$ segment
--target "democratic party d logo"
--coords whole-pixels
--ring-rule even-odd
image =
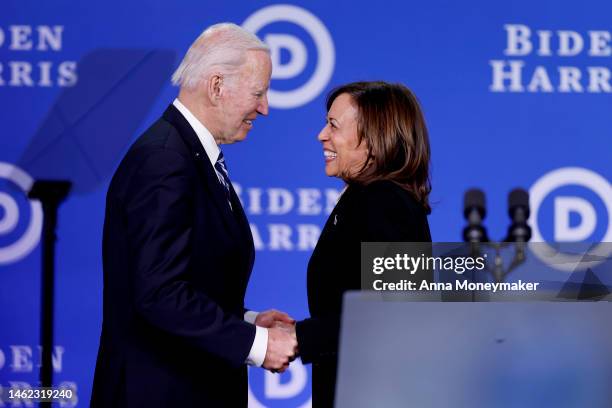
[[[297,359],[290,364],[288,370],[282,374],[274,374],[264,370],[258,369],[249,369],[249,382],[248,399],[250,408],[268,408],[280,406],[290,406],[298,408],[310,408],[312,403],[309,380],[309,369],[301,363],[301,359]]]
[[[32,177],[14,164],[0,162],[0,265],[16,262],[28,255],[37,245],[40,239],[42,227],[43,215],[40,202],[36,201],[27,202],[27,193],[33,183]]]
[[[325,26],[316,16],[302,8],[292,5],[272,5],[259,10],[247,18],[243,24],[245,29],[256,34],[268,25],[279,22],[287,22],[292,23],[302,28],[307,32],[314,42],[317,52],[317,62],[312,75],[306,82],[297,88],[288,90],[269,89],[269,103],[271,107],[288,109],[298,107],[306,104],[318,96],[326,86],[331,78],[335,63],[335,48],[330,34]],[[269,33],[262,36],[263,40],[270,48],[273,67],[272,74],[272,80],[288,80],[296,77],[305,71],[308,61],[308,52],[304,41],[295,35],[284,33]],[[282,55],[283,50],[291,56],[288,62],[283,62]]]
[[[530,206],[532,211],[530,219],[533,242],[573,242],[577,243],[582,242],[607,243],[612,242],[612,187],[606,178],[588,169],[576,167],[568,167],[554,170],[546,174],[536,181],[530,190]],[[559,253],[552,267],[570,272],[580,268],[593,267],[594,263],[585,263],[582,255],[575,255]],[[609,256],[610,245],[600,244],[591,249],[589,253],[604,259]],[[545,261],[551,255],[535,253]],[[549,249],[554,252],[553,248]]]

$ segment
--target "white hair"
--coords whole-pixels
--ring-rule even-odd
[[[269,53],[269,47],[256,36],[238,25],[231,23],[221,23],[209,26],[192,44],[172,77],[172,84],[193,89],[203,80],[216,71],[222,74],[230,75],[236,72],[246,59],[246,52],[250,50],[262,50]]]

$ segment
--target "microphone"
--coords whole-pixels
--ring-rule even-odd
[[[515,256],[508,271],[512,270],[522,263],[525,259],[525,245],[530,240],[532,232],[530,227],[527,223],[530,214],[529,203],[529,196],[528,192],[520,188],[516,188],[509,193],[508,198],[508,213],[511,220],[507,235],[504,241],[516,243]]]
[[[482,223],[486,215],[485,197],[484,192],[478,189],[470,189],[464,193],[464,218],[468,221],[468,225],[463,229],[463,238],[465,242],[476,243],[485,242],[489,241],[486,230]]]
[[[527,223],[530,214],[529,203],[529,196],[528,192],[520,188],[516,188],[509,193],[508,198],[508,213],[511,220],[511,224],[508,230],[507,236],[504,241],[509,242],[519,242],[524,243],[529,241],[532,233],[531,228]]]

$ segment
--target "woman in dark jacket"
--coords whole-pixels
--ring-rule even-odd
[[[430,212],[428,197],[430,191],[429,170],[430,150],[426,126],[418,101],[411,91],[402,85],[382,82],[360,82],[344,85],[332,91],[327,100],[327,123],[317,138],[322,142],[326,175],[341,178],[348,184],[326,223],[309,263],[307,283],[310,318],[296,323],[296,330],[300,356],[304,363],[313,363],[312,376],[313,408],[333,407],[335,390],[342,296],[345,291],[360,289],[360,258],[361,242],[432,242],[426,215]]]

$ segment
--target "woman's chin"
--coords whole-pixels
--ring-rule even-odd
[[[337,177],[337,173],[336,169],[332,168],[328,165],[325,168],[325,174],[330,177]]]

